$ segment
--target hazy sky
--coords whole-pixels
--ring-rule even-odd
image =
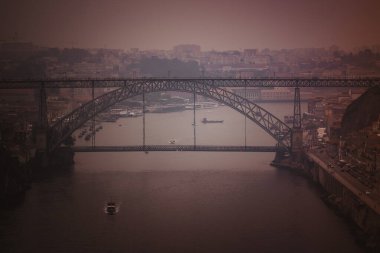
[[[203,50],[215,49],[219,50],[253,48],[284,48],[329,46],[335,44],[344,48],[348,48],[365,45],[380,44],[380,0],[138,0],[134,1],[126,0],[0,0],[0,40],[10,40],[16,33],[19,40],[33,42],[41,45],[75,47],[99,47],[128,49],[132,47],[143,49],[169,49],[178,44],[193,43],[201,45]]]

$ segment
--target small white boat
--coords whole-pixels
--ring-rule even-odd
[[[169,144],[175,144],[177,142],[173,139],[171,139],[170,141],[169,139]]]
[[[117,213],[118,213],[119,209],[119,206],[115,203],[117,202],[112,201],[108,201],[110,202],[107,202],[104,208],[105,213],[110,214],[108,215],[113,215]]]

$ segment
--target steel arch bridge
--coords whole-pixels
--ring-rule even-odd
[[[147,93],[167,91],[177,91],[198,94],[210,98],[226,105],[244,115],[259,126],[276,140],[280,145],[288,150],[291,150],[291,140],[292,130],[283,122],[265,109],[250,101],[242,97],[230,92],[225,89],[200,82],[196,82],[187,80],[178,80],[175,82],[166,82],[161,80],[156,82],[149,80],[149,82],[141,80],[133,85],[127,85],[100,96],[76,109],[61,119],[49,128],[48,135],[48,148],[49,152],[54,151],[67,138],[77,129],[89,120],[99,113],[113,105],[126,99]]]

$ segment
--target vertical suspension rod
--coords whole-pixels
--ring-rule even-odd
[[[247,118],[246,113],[244,113],[245,117],[244,128],[244,140],[245,150],[247,145],[246,129]],[[247,101],[247,96],[246,92],[247,86],[246,80],[244,80],[244,97]]]
[[[146,139],[145,134],[145,85],[144,83],[142,87],[143,91],[142,93],[143,105],[142,109],[143,117],[143,149],[145,152],[145,137]]]
[[[95,137],[96,133],[95,128],[95,117],[96,109],[95,104],[93,108],[92,122],[91,126],[92,130],[91,129],[92,133],[92,139],[91,137],[92,142],[92,146],[94,149],[95,145]],[[92,81],[92,99],[93,101],[95,96],[94,92],[94,88],[96,86],[94,85],[94,81]]]
[[[196,114],[195,109],[196,111],[196,104],[195,106],[196,100],[196,89],[195,84],[194,82],[193,89],[194,87],[193,94],[193,130],[194,146],[194,151],[196,148]]]

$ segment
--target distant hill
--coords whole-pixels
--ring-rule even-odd
[[[380,112],[380,86],[375,88],[371,88],[367,90],[364,94],[354,101],[348,106],[344,115],[342,119],[342,133],[345,134],[362,129],[369,126],[378,119]]]

